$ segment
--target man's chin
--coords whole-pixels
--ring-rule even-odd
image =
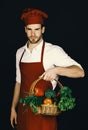
[[[30,40],[30,43],[35,44],[38,42],[34,40]]]

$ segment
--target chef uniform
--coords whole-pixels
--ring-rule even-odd
[[[39,50],[35,57],[39,55],[41,57],[39,62],[35,60],[35,61],[31,59],[31,61],[29,60],[31,62],[26,62],[24,59],[25,56],[27,52],[27,46],[20,49],[18,52],[20,55],[19,62],[19,64],[17,60],[17,65],[19,65],[20,66],[16,68],[21,68],[16,70],[20,70],[20,72],[17,72],[17,82],[19,82],[21,83],[20,94],[20,98],[22,98],[25,96],[25,92],[28,93],[30,89],[31,84],[41,75],[45,72],[45,68],[48,66],[48,68],[47,69],[51,67],[51,65],[61,66],[66,67],[66,66],[77,65],[81,67],[80,64],[79,64],[68,56],[60,47],[47,43],[45,43],[43,40],[43,44],[40,43],[40,47],[42,45],[41,50]],[[18,106],[17,126],[17,130],[57,130],[57,121],[55,116],[50,116],[38,115],[34,113],[33,112],[30,106],[28,109],[28,111],[24,112],[26,110],[26,106],[23,106],[23,105],[19,103]],[[21,17],[21,18],[25,23],[25,25],[32,24],[43,24],[44,20],[44,19],[48,18],[48,15],[45,13],[39,10],[35,9],[28,9],[24,11]],[[42,80],[37,83],[38,88],[39,87],[42,88],[43,92],[44,91],[49,88],[55,89],[54,88],[56,87],[52,85],[49,81]],[[58,57],[59,60],[55,59]],[[50,52],[46,54],[45,54],[46,52]],[[46,50],[49,49],[49,51]],[[17,58],[19,57],[18,55]],[[44,45],[46,44],[46,46]],[[20,73],[20,77],[19,75]],[[48,59],[50,60],[47,60]],[[46,65],[47,63],[47,66]]]
[[[38,115],[34,113],[33,112],[31,108],[29,107],[27,112],[24,112],[26,108],[26,106],[23,106],[23,105],[19,103],[18,106],[18,113],[17,130],[57,130],[57,126],[56,117],[54,116],[51,117],[51,116]],[[21,98],[23,98],[25,96],[25,92],[29,92],[30,88],[31,85],[33,81],[34,81],[41,75],[45,72],[43,65],[43,59],[45,43],[43,42],[41,54],[41,61],[39,62],[21,62],[23,57],[25,53],[25,48],[20,58],[19,67],[20,67],[21,79],[20,97]],[[30,10],[25,10],[23,14],[22,15],[21,19],[24,20],[24,21],[26,25],[29,24],[34,24],[36,23],[43,24],[43,18],[47,18],[47,14],[44,13],[44,12],[34,9],[28,9]],[[42,80],[37,83],[37,86],[42,88],[44,91],[49,88],[52,88],[52,84],[48,81]]]

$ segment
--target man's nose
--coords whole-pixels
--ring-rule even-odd
[[[33,32],[32,30],[31,35],[34,36],[35,34],[34,30]]]

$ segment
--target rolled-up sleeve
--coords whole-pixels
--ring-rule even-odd
[[[16,54],[16,81],[20,83],[21,83],[21,79],[20,68],[19,64],[20,58],[19,51],[17,51]]]
[[[56,50],[54,51],[55,55],[56,58],[54,58],[55,60],[55,65],[57,66],[66,67],[74,65],[80,66],[78,67],[82,68],[82,66],[68,55],[61,47],[58,47],[54,49]]]

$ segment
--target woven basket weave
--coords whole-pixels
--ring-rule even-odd
[[[37,107],[37,112],[38,110],[37,114],[48,115],[55,116],[60,114],[61,112],[61,110],[59,110],[57,105],[53,104],[49,105],[50,104],[41,104],[41,106]],[[44,78],[39,78],[37,79],[31,84],[29,92],[29,95],[34,95],[34,88],[37,83],[38,82],[42,79]],[[60,86],[60,89],[64,86],[60,83],[61,82],[55,79],[56,83],[57,82],[59,88]],[[57,96],[60,96],[60,92],[58,90]]]

